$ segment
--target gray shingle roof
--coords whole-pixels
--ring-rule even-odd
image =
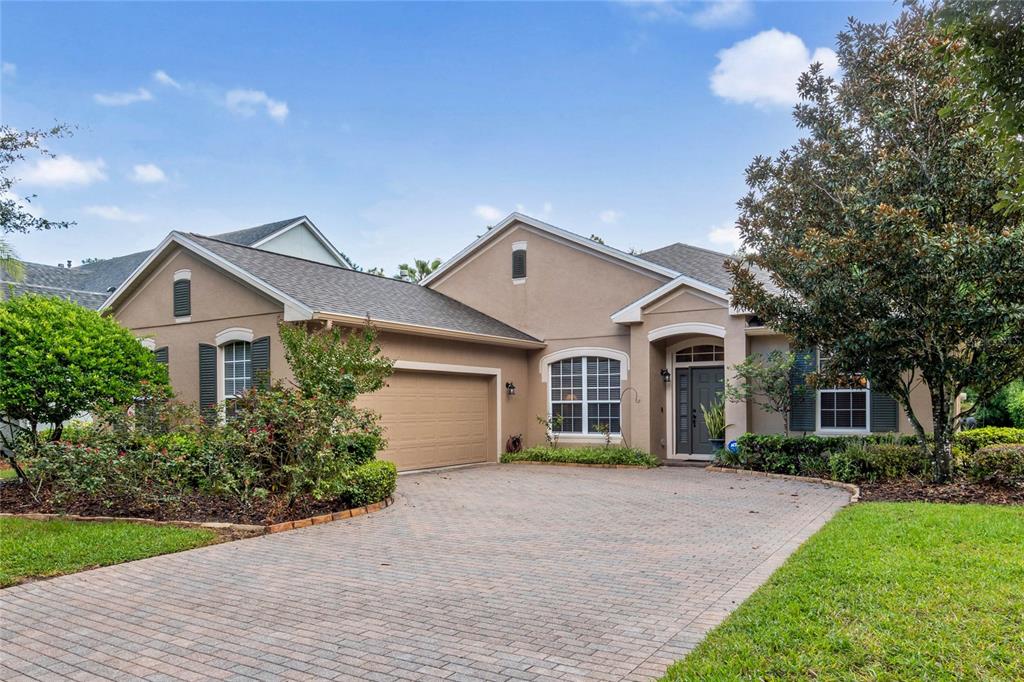
[[[302,219],[306,219],[306,216],[299,216],[293,218],[229,232],[213,235],[210,237],[226,242],[246,246],[250,246],[283,228]]]
[[[66,297],[92,308],[99,308],[112,290],[124,282],[152,252],[147,250],[69,268],[65,268],[39,263],[24,263],[24,276],[20,282],[15,283],[16,291],[42,293]],[[255,243],[286,226],[305,217],[298,217],[225,233],[215,236],[221,240],[247,246]],[[0,282],[11,282],[5,272],[0,272]]]
[[[729,255],[681,243],[676,243],[637,255],[644,259],[724,290],[728,289],[732,286],[731,276],[724,268],[724,263],[732,258]]]
[[[455,331],[494,336],[526,341],[538,341],[535,338],[438,292],[416,284],[224,242],[216,239],[190,234],[188,238],[318,312],[333,313],[363,317],[370,316],[375,320],[433,327]]]
[[[31,284],[3,282],[0,286],[0,300],[5,300],[12,295],[17,296],[27,294],[35,294],[58,297],[68,299],[88,308],[98,309],[107,298],[107,294],[93,292],[72,290],[64,287],[57,288]]]

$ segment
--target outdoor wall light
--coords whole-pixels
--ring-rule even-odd
[[[660,374],[664,383],[670,383],[671,379],[671,374],[668,369],[661,369]]]
[[[510,396],[514,396],[516,393],[516,389],[515,385],[511,382],[506,382],[505,386],[507,394]]]

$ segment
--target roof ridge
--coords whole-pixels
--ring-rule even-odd
[[[678,241],[673,243],[672,243],[646,251],[640,254],[641,256],[647,253],[658,251],[675,246],[681,246],[713,254],[722,256],[726,258],[732,258],[733,255],[711,249],[690,244]]]

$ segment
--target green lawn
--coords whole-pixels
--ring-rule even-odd
[[[1,518],[0,523],[0,586],[8,586],[32,577],[43,577],[72,573],[89,568],[114,564],[202,546],[215,540],[216,534],[211,530],[112,522],[39,521],[16,518]]]
[[[1024,680],[1024,508],[920,503],[864,503],[845,509],[798,550],[781,569],[686,658],[670,667],[663,680]]]
[[[0,480],[13,479],[17,477],[16,471],[13,468],[7,467],[5,468],[0,468]]]

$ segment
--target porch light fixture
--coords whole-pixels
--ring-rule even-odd
[[[671,374],[668,369],[662,368],[660,374],[664,383],[670,383],[671,379]]]
[[[506,382],[505,386],[507,395],[512,396],[516,395],[516,389],[515,385],[511,382]]]

